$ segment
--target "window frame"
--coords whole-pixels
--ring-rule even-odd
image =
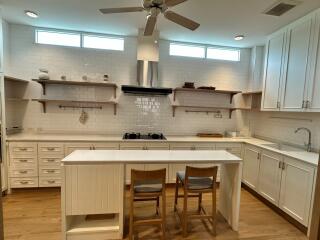
[[[221,61],[234,62],[240,62],[241,60],[241,49],[239,48],[228,47],[218,46],[207,46],[206,49],[206,59],[211,60]],[[222,59],[212,58],[208,58],[208,50],[210,49],[221,50],[225,50],[234,51],[238,52],[238,60]]]
[[[83,32],[64,30],[58,29],[43,28],[37,27],[34,30],[34,42],[35,44],[52,46],[61,47],[66,47],[88,49],[96,50],[109,51],[116,51],[121,52],[125,51],[125,37],[116,35],[101,34],[97,33]],[[38,40],[38,32],[56,33],[65,34],[76,35],[80,37],[80,45],[78,46],[61,45],[48,43],[39,43]],[[122,40],[123,42],[123,49],[121,50],[116,49],[96,48],[84,47],[84,37],[86,36],[99,37],[109,39],[115,39]]]
[[[228,47],[212,45],[201,44],[193,43],[178,42],[174,41],[170,41],[169,44],[169,56],[172,57],[178,57],[194,59],[212,60],[215,61],[223,61],[236,63],[241,61],[241,48],[232,47]],[[204,48],[204,57],[185,56],[177,55],[171,55],[170,53],[170,49],[171,45],[187,46],[196,47],[200,47]],[[238,60],[221,59],[213,58],[208,58],[208,50],[211,49],[224,50],[237,51],[238,53]]]
[[[112,35],[103,34],[99,34],[83,32],[81,34],[81,48],[86,49],[104,50],[107,51],[118,51],[123,52],[125,49],[125,38],[123,37]],[[123,49],[121,50],[115,49],[97,48],[85,47],[84,44],[84,40],[85,36],[101,38],[110,39],[122,40],[123,42]]]
[[[199,44],[188,43],[178,42],[170,42],[169,45],[169,56],[174,57],[180,57],[192,59],[206,59],[206,46]],[[183,46],[190,47],[194,47],[203,48],[204,52],[204,53],[203,57],[190,56],[178,55],[171,55],[171,45]]]
[[[81,33],[79,32],[71,31],[65,30],[67,31],[55,29],[37,28],[35,30],[35,38],[34,40],[35,44],[46,45],[62,47],[80,48],[81,48],[82,44],[82,40]],[[78,35],[80,38],[79,46],[59,45],[59,44],[41,43],[40,43],[36,40],[38,40],[38,32],[56,33],[74,35]]]

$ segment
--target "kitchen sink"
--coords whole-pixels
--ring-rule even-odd
[[[300,148],[294,147],[288,145],[282,144],[272,143],[270,144],[262,144],[263,146],[275,149],[282,151],[287,151],[291,152],[289,151],[296,152],[304,152],[305,150]]]

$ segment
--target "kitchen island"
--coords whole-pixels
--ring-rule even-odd
[[[123,239],[123,232],[125,209],[124,203],[125,191],[125,173],[127,164],[160,164],[167,163],[186,164],[196,166],[202,166],[205,164],[219,165],[221,170],[220,187],[218,210],[230,225],[234,231],[238,231],[240,204],[242,161],[240,158],[224,150],[197,151],[175,150],[143,150],[77,150],[62,160],[62,192],[61,196],[62,200],[62,232],[64,240],[117,239]]]

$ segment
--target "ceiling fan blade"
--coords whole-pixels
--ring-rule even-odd
[[[153,34],[156,24],[157,20],[157,16],[149,16],[147,20],[146,27],[145,26],[144,36],[151,36]]]
[[[187,1],[188,0],[166,0],[165,3],[168,7],[176,6],[177,5]]]
[[[99,9],[100,12],[104,14],[119,13],[136,12],[140,12],[144,10],[144,8],[142,7],[128,7],[126,8],[111,8]]]
[[[189,29],[193,31],[197,29],[200,25],[199,23],[193,21],[172,11],[166,11],[164,14],[164,15],[167,19],[176,23],[177,24]]]

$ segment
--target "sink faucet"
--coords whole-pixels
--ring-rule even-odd
[[[310,152],[311,152],[312,148],[311,150],[311,132],[308,128],[302,127],[301,128],[297,128],[295,131],[295,133],[299,132],[300,130],[304,130],[308,132],[308,143],[305,143],[306,148],[307,146],[307,151]]]

